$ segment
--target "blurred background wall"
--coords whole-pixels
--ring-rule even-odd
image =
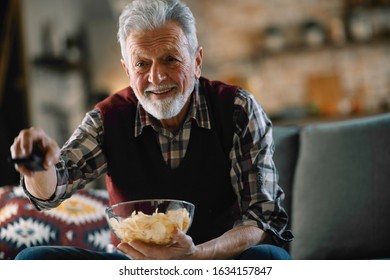
[[[195,10],[198,20],[199,39],[205,48],[205,74],[214,78],[229,80],[242,85],[249,89],[274,118],[299,118],[315,114],[330,116],[375,112],[389,109],[390,99],[390,1],[360,0],[275,0],[271,1],[253,0],[236,1],[232,0],[217,0],[211,1],[201,0],[196,2]]]
[[[252,93],[276,123],[298,123],[351,117],[388,111],[390,106],[390,0],[211,0],[186,0],[197,20],[199,42],[204,47],[204,58],[203,75],[211,79],[217,79],[243,86]],[[100,99],[128,85],[127,79],[120,65],[120,51],[116,36],[119,12],[127,0],[3,0],[2,3],[19,2],[20,28],[12,34],[21,38],[19,45],[26,79],[25,96],[13,105],[24,113],[25,122],[14,128],[32,125],[42,127],[62,145],[89,109]],[[2,159],[9,149],[9,143],[16,132],[11,130],[2,148]],[[12,89],[7,89],[2,96],[16,95]],[[2,36],[1,49],[9,39]],[[1,30],[4,35],[5,25],[2,20]],[[4,13],[3,20],[10,17]],[[20,100],[24,100],[24,107]],[[4,106],[0,109],[5,112]]]
[[[23,28],[21,18],[21,12],[20,1],[0,1],[0,186],[6,184],[18,182],[19,176],[12,166],[8,163],[7,159],[9,155],[9,148],[20,129],[28,125],[28,118],[29,114],[28,110],[26,68],[24,65],[25,61],[23,45],[24,39],[22,35]]]

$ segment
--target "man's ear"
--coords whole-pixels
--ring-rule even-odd
[[[195,55],[195,78],[198,79],[199,79],[201,75],[201,71],[203,55],[203,51],[202,47],[198,47],[198,48]]]
[[[127,65],[124,59],[122,57],[121,62],[122,66],[127,76],[128,77],[129,77],[129,73]]]

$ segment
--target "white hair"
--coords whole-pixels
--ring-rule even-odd
[[[117,36],[121,47],[122,57],[126,62],[126,41],[127,37],[132,30],[138,31],[139,32],[156,29],[163,26],[167,21],[174,21],[178,23],[182,29],[188,41],[190,54],[194,56],[198,47],[198,42],[196,34],[196,29],[194,16],[188,6],[179,0],[134,0],[124,8],[119,18],[119,28]]]

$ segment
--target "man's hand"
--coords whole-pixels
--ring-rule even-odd
[[[156,260],[171,259],[189,259],[194,253],[196,248],[193,242],[191,237],[187,235],[183,232],[178,229],[173,235],[174,243],[170,246],[166,246],[150,244],[145,243],[141,241],[134,241],[127,243],[123,242],[119,244],[117,248],[128,256],[133,259],[142,260],[152,259]]]
[[[43,163],[44,171],[36,172],[32,171],[20,164],[15,164],[15,169],[23,175],[25,176],[25,181],[26,187],[29,193],[38,198],[45,200],[50,198],[54,194],[56,187],[57,179],[56,175],[55,164],[59,161],[60,151],[58,144],[41,129],[31,127],[33,128],[21,130],[19,134],[15,139],[14,142],[10,148],[12,158],[22,158],[29,157],[33,150],[33,146],[37,145],[44,157]]]
[[[54,164],[59,161],[60,150],[57,144],[53,139],[46,135],[42,129],[32,127],[32,128],[22,130],[19,134],[14,140],[13,144],[10,148],[12,158],[24,158],[30,156],[32,152],[34,145],[37,145],[39,149],[40,149],[44,156],[43,166],[47,170]],[[34,175],[34,172],[28,169],[22,165],[15,164],[15,169],[23,175],[29,177]]]

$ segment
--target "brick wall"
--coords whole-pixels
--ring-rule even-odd
[[[346,11],[343,0],[239,0],[192,0],[187,2],[192,9],[197,19],[199,40],[204,49],[204,61],[203,74],[211,78],[226,80],[243,85],[251,91],[269,113],[278,113],[290,107],[305,107],[310,101],[310,89],[307,84],[314,77],[336,76],[339,81],[340,92],[335,105],[338,113],[348,113],[353,110],[352,105],[359,101],[359,110],[372,111],[390,104],[390,43],[389,37],[361,43],[349,42],[335,46],[329,39],[331,24],[335,22],[341,23]],[[326,29],[327,40],[325,45],[317,48],[302,47],[301,25],[307,19],[314,19],[322,24]],[[271,25],[279,27],[284,33],[287,43],[284,50],[276,54],[266,55],[262,51],[264,46],[263,31],[266,27]],[[378,8],[369,10],[372,16],[382,12]],[[385,7],[387,13],[390,7]]]

